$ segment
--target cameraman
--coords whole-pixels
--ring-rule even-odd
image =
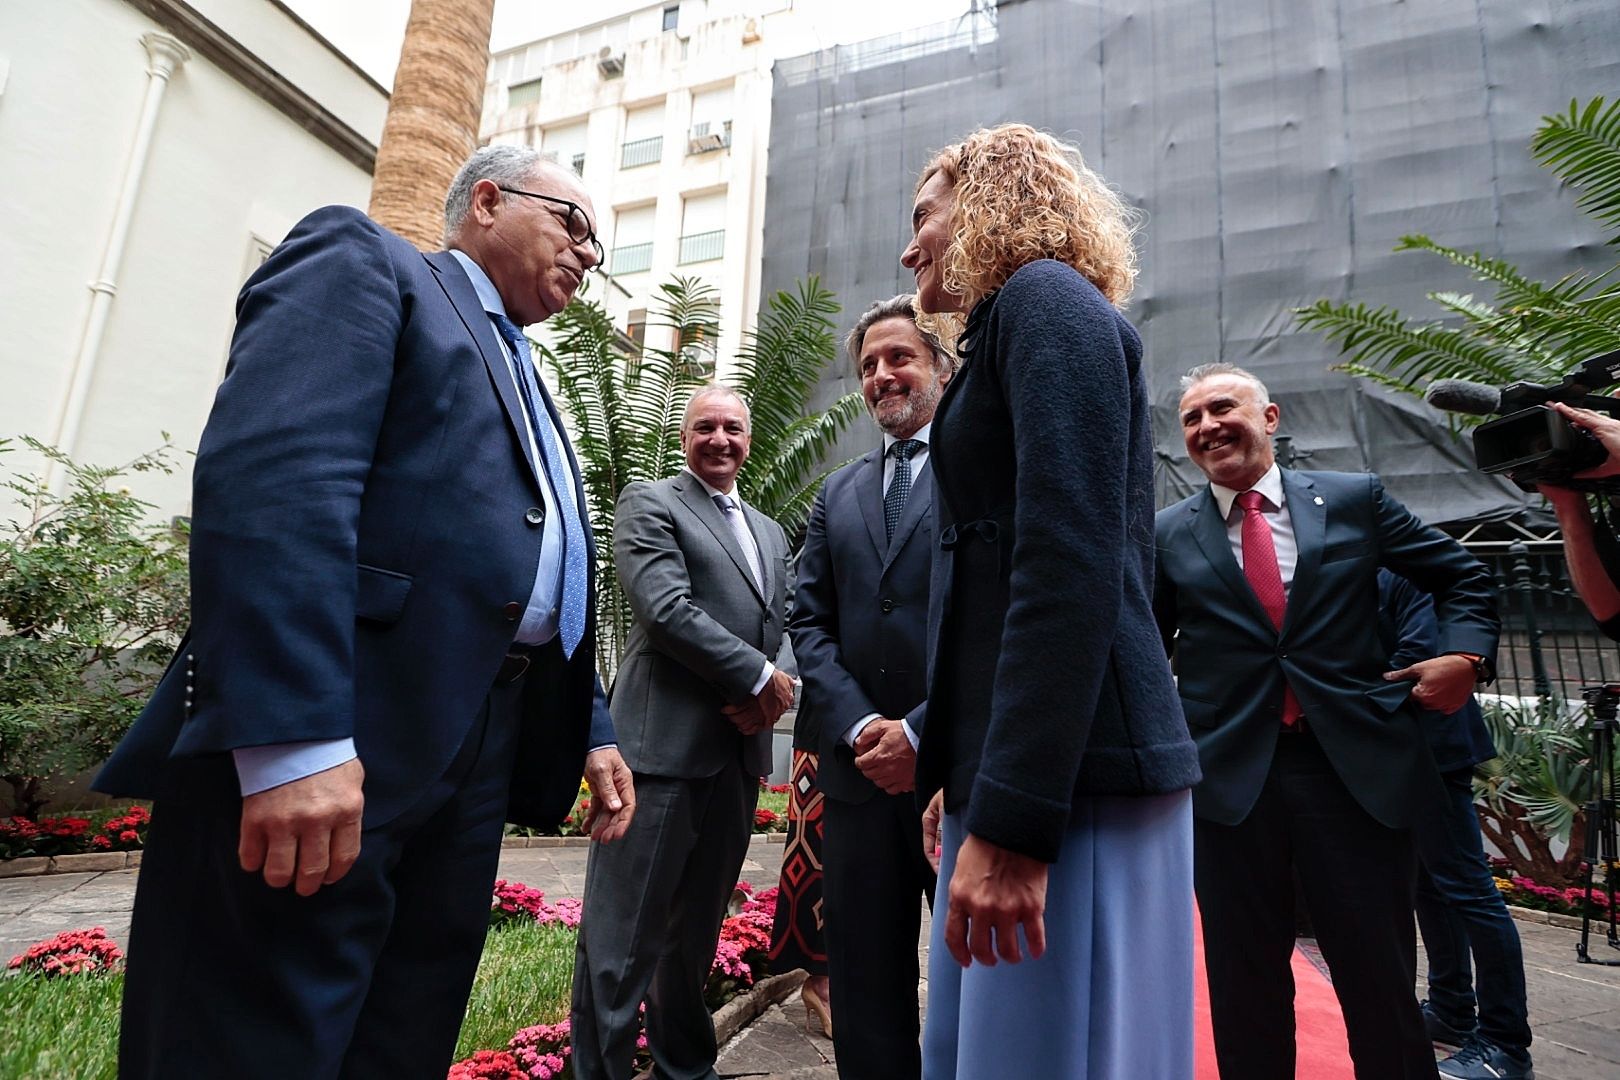
[[[1610,566],[1620,567],[1620,544],[1606,525],[1601,531],[1593,517],[1586,493],[1542,482],[1538,489],[1551,503],[1563,536],[1564,551],[1575,588],[1602,632],[1611,639],[1620,640],[1620,590]],[[1574,475],[1576,479],[1591,479],[1620,475],[1620,420],[1559,402],[1548,403],[1573,426],[1590,432],[1609,454],[1602,464]]]

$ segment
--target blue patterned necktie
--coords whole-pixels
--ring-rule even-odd
[[[907,439],[898,441],[891,446],[889,452],[895,459],[894,473],[884,499],[884,512],[886,532],[886,539],[891,540],[899,522],[912,485],[911,458],[926,445],[920,440]]]
[[[488,313],[513,353],[524,405],[564,526],[563,586],[559,619],[559,634],[565,656],[571,658],[583,637],[586,618],[588,586],[588,563],[585,534],[574,500],[573,472],[564,462],[549,419],[549,412],[541,406],[539,389],[527,340],[516,325],[498,312]]]

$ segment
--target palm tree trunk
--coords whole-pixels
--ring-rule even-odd
[[[443,237],[443,198],[455,173],[476,146],[487,70],[494,0],[413,0],[376,164],[369,213],[377,221],[426,250],[437,250]]]

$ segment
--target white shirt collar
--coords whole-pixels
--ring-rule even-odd
[[[1284,491],[1279,467],[1275,462],[1249,490],[1258,490],[1273,510],[1284,506]],[[1239,491],[1211,482],[1210,489],[1224,520],[1229,517],[1232,506]]]
[[[908,438],[922,442],[925,450],[930,449],[929,438],[932,422],[930,421]],[[884,431],[883,436],[883,451],[886,458],[893,445],[902,440]]]
[[[697,480],[711,498],[722,495],[730,496],[741,507],[742,501],[736,493],[735,481],[729,491],[722,491],[714,487],[687,466],[683,466],[681,471]]]

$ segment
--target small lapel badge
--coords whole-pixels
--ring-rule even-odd
[[[1320,496],[1316,496],[1313,500],[1315,504],[1319,506],[1324,504],[1324,500]]]

